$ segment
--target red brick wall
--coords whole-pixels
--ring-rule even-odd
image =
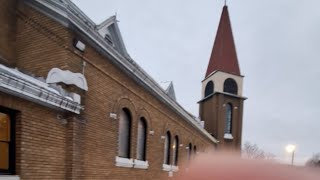
[[[13,65],[15,61],[15,37],[16,21],[15,12],[16,4],[16,0],[0,0],[0,24],[1,22],[0,31],[0,63],[4,63],[8,65]]]
[[[17,174],[21,175],[23,179],[64,179],[66,172],[66,167],[64,162],[66,161],[66,128],[57,121],[56,116],[57,112],[39,105],[18,98],[4,93],[0,93],[0,106],[4,106],[4,107],[19,111],[16,115],[16,168]]]
[[[70,52],[66,50],[67,46],[71,46],[71,34],[67,29],[62,26],[58,25],[55,21],[42,15],[38,12],[26,5],[20,3],[19,9],[17,12],[17,32],[16,36],[17,42],[17,66],[22,69],[33,73],[38,76],[46,77],[47,74],[52,67],[59,67],[62,69],[67,69],[76,72],[80,72],[81,68],[81,64],[76,64],[79,62],[74,62],[72,58],[69,56]]]
[[[71,114],[63,114],[69,120],[67,125],[61,124],[55,116],[60,112],[0,93],[0,105],[20,111],[17,124],[17,173],[24,179],[149,179],[158,179],[169,176],[167,172],[162,171],[164,140],[160,138],[170,129],[172,136],[178,135],[180,143],[185,146],[179,148],[179,166],[187,156],[186,146],[190,143],[197,146],[197,151],[203,151],[207,148],[212,146],[210,141],[169,108],[140,86],[118,68],[112,64],[110,60],[100,54],[86,43],[87,47],[83,54],[75,51],[71,46],[73,38],[79,36],[73,32],[28,6],[20,6],[17,24],[17,65],[19,69],[32,73],[38,76],[46,77],[49,70],[54,67],[70,70],[74,72],[81,72],[81,65],[84,60],[88,63],[85,69],[85,75],[87,79],[89,92],[81,92],[85,109],[79,117]],[[118,120],[109,118],[109,113],[117,113],[122,107],[127,107],[132,114],[131,153],[132,158],[136,157],[137,126],[139,117],[144,116],[148,123],[148,130],[154,130],[156,134],[147,136],[147,159],[149,163],[149,170],[144,170],[132,168],[120,168],[115,166],[115,157],[117,156]],[[178,173],[184,172],[183,167]]]

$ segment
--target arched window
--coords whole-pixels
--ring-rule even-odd
[[[206,97],[210,95],[214,92],[214,83],[211,81],[209,81],[206,86],[205,89],[205,97]]]
[[[232,106],[229,102],[226,106],[225,122],[225,134],[231,134],[232,132]]]
[[[146,145],[147,129],[147,125],[146,121],[143,117],[139,119],[138,125],[138,129],[137,146],[137,159],[140,160],[145,161],[146,159]]]
[[[168,164],[169,166],[170,162],[170,151],[171,147],[170,149],[171,139],[171,135],[169,131],[167,131],[165,139],[164,154],[164,164]]]
[[[191,160],[192,156],[192,145],[193,144],[189,143],[188,150],[188,160]]]
[[[129,110],[125,108],[120,111],[119,126],[119,137],[118,142],[119,140],[118,148],[119,152],[119,157],[126,158],[130,158],[130,146],[131,122],[131,115]]]
[[[179,140],[178,136],[175,136],[175,138],[173,144],[173,165],[176,166],[178,165],[179,148]]]
[[[224,92],[235,94],[238,94],[238,90],[237,83],[235,82],[236,81],[230,78],[229,78],[225,80],[224,85]]]

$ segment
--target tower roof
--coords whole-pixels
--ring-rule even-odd
[[[229,16],[228,7],[224,5],[219,25],[217,32],[211,55],[206,74],[205,78],[206,77],[215,71],[221,71],[229,73],[240,76],[240,69],[238,63],[235,45]]]

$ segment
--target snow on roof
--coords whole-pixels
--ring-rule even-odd
[[[60,94],[57,91],[50,87],[49,88],[49,84],[42,82],[42,81],[30,76],[25,74],[21,72],[16,68],[15,69],[11,68],[9,68],[1,64],[0,65],[0,70],[2,70],[15,77],[24,79],[25,80],[34,85],[36,85],[45,89],[56,94]]]
[[[69,93],[62,89],[59,91],[58,87],[54,88],[54,86],[50,87],[48,86],[50,85],[41,81],[42,78],[35,78],[25,74],[21,72],[17,69],[10,68],[0,64],[0,90],[19,97],[41,104],[50,107],[60,108],[66,110],[79,114],[81,109],[83,109],[80,103],[80,95],[73,93]]]

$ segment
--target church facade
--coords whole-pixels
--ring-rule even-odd
[[[187,163],[198,154],[225,147],[238,149],[241,141],[242,108],[243,104],[242,91],[242,76],[238,73],[230,72],[217,66],[207,75],[202,84],[205,89],[211,81],[215,86],[209,94],[204,90],[203,98],[200,102],[200,118],[191,115],[176,102],[172,83],[167,89],[161,88],[128,54],[121,36],[116,17],[112,16],[98,25],[93,22],[75,5],[69,0],[1,0],[0,5],[0,170],[0,179],[152,179],[168,178],[187,171],[181,166]],[[234,85],[228,86],[232,92],[219,90],[223,77],[232,78],[237,84],[238,91],[234,94]],[[231,104],[232,111],[230,125],[224,125],[227,104]],[[217,59],[212,56],[209,65]],[[210,107],[222,106],[216,109]]]

